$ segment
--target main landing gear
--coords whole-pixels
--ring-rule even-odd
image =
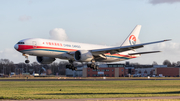
[[[100,68],[95,64],[95,60],[90,61],[93,62],[91,64],[87,64],[87,67],[89,67],[94,70],[98,70]]]
[[[74,67],[73,62],[73,60],[69,60],[69,63],[71,64],[66,65],[66,68],[74,70],[77,70],[77,67]]]
[[[92,59],[91,64],[87,64],[87,67],[89,67],[94,70],[98,70],[100,68],[95,64],[95,60],[93,60]],[[71,64],[66,65],[66,68],[74,70],[77,70],[77,67],[74,67],[73,63],[74,61],[73,60],[69,60],[69,63]]]
[[[30,55],[27,54],[23,54],[23,57],[24,55],[27,60],[25,60],[25,64],[26,62],[27,64],[31,61],[28,60],[28,56]]]

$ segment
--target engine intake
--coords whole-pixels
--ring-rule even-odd
[[[74,57],[75,60],[81,62],[90,62],[93,58],[93,57],[92,53],[86,50],[79,50],[75,52]]]
[[[37,56],[37,61],[42,64],[50,64],[56,60],[55,58],[47,57],[43,57]]]

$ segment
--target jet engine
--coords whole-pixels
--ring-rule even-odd
[[[93,57],[92,53],[86,50],[79,50],[75,52],[74,57],[75,60],[81,62],[90,62],[93,58]]]
[[[55,61],[55,58],[47,57],[43,57],[37,56],[37,61],[42,64],[49,64]]]

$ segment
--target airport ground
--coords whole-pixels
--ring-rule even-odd
[[[127,80],[180,80],[180,77],[148,77],[150,78],[146,77],[70,77],[60,76],[46,77],[42,77],[26,76],[17,76],[13,77],[10,77],[0,78],[0,81],[112,81]]]
[[[152,99],[159,101],[162,99],[162,100],[166,99],[168,101],[168,99],[173,100],[175,101],[180,99],[180,78],[149,78],[151,79],[145,78],[105,78],[107,79],[101,78],[68,78],[62,77],[60,78],[54,77],[52,78],[12,78],[14,79],[6,78],[1,78],[0,87],[0,99],[3,100],[26,100],[43,99],[47,100],[52,99],[51,101],[55,99],[64,99],[64,101],[75,101],[73,100],[80,101],[97,101],[98,98],[101,101],[107,101],[130,100],[137,101],[135,100],[142,101]]]

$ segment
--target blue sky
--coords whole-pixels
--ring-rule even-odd
[[[128,61],[132,62],[147,63],[151,64],[153,61],[157,61],[160,65],[165,59],[169,59],[172,62],[177,62],[180,55],[179,48],[180,50],[180,43],[179,39],[180,35],[180,0],[0,0],[0,35],[1,33],[0,41],[1,45],[0,50],[0,58],[8,58],[16,63],[20,62],[24,62],[24,57],[22,57],[20,53],[16,52],[13,47],[15,43],[22,39],[29,38],[50,38],[49,31],[56,28],[60,28],[64,29],[69,41],[81,42],[86,43],[112,45],[120,45],[136,25],[138,24],[142,25],[142,27],[139,38],[141,42],[148,42],[160,40],[165,39],[174,39],[170,42],[155,45],[147,46],[143,49],[139,49],[142,51],[160,50],[163,52],[156,54],[144,55],[138,59],[130,60]],[[35,57],[30,57],[31,61],[35,61]]]

